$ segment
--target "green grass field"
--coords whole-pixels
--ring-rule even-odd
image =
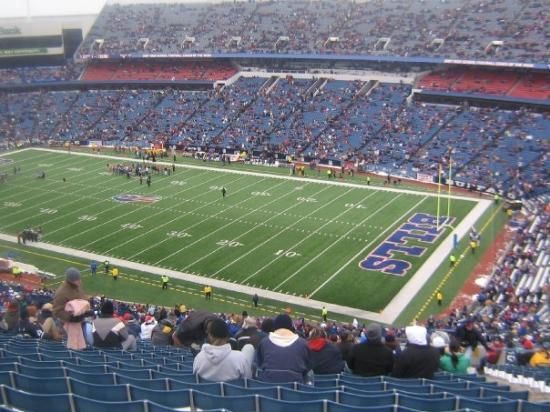
[[[140,185],[139,180],[111,174],[106,166],[112,159],[30,150],[2,157],[15,161],[0,166],[10,177],[0,188],[0,232],[14,234],[26,227],[40,225],[45,232],[44,241],[95,253],[116,257],[290,294],[307,295],[318,300],[371,311],[381,311],[444,238],[429,246],[427,253],[417,258],[408,258],[414,267],[404,278],[361,269],[358,263],[415,212],[436,214],[436,199],[423,193],[411,194],[382,191],[375,188],[354,188],[328,185],[324,183],[227,173],[222,170],[198,170],[178,167],[173,176],[153,176],[152,186]],[[476,204],[472,201],[452,200],[452,214],[458,224]],[[122,203],[112,198],[123,193],[160,197],[156,203]],[[224,200],[221,195],[221,186],[227,187],[228,195]],[[35,178],[40,171],[46,172],[46,180]],[[13,175],[13,165],[21,168],[21,173]],[[441,201],[442,211],[447,209],[446,199]]]

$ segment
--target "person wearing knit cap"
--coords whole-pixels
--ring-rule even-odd
[[[305,383],[308,373],[311,368],[311,353],[306,341],[298,336],[294,331],[292,321],[288,314],[281,314],[276,317],[274,321],[274,331],[261,341],[257,351],[258,373],[258,379],[262,381],[275,383],[294,382]]]
[[[438,349],[428,345],[427,332],[426,328],[422,326],[410,326],[405,329],[407,340],[407,346],[396,361],[393,368],[392,376],[400,378],[421,378],[432,379],[439,366],[439,361],[440,355]]]
[[[216,318],[209,321],[207,328],[207,335],[208,343],[204,344],[194,360],[193,365],[193,372],[203,379],[216,382],[227,381],[242,378],[252,378],[252,367],[255,351],[252,345],[248,344],[243,347],[242,351],[232,350],[229,343],[230,333],[226,324],[221,318]]]
[[[349,368],[356,374],[362,376],[372,376],[387,375],[391,373],[393,368],[394,359],[392,351],[382,341],[382,328],[380,324],[376,323],[372,323],[368,325],[366,332],[366,342],[356,344],[352,349],[348,362]]]
[[[77,299],[86,299],[84,292],[81,285],[81,278],[80,271],[74,267],[70,267],[65,272],[65,280],[61,286],[56,291],[52,304],[53,307],[52,312],[55,318],[57,318],[65,322],[82,322],[85,316],[74,316],[69,312],[65,311],[65,306],[69,301]]]
[[[119,348],[125,350],[136,350],[137,346],[135,337],[133,335],[129,335],[126,325],[118,318],[113,316],[114,314],[114,307],[112,301],[106,300],[101,307],[100,312],[100,316],[94,320],[92,329],[94,346],[98,348]]]

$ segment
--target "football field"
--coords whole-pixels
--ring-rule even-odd
[[[108,166],[116,163],[129,164],[140,160],[123,160],[102,156],[88,156],[39,150],[27,150],[8,154],[1,158],[0,169],[9,176],[0,187],[0,232],[14,235],[26,228],[40,226],[43,231],[42,241],[101,255],[123,259],[257,288],[375,312],[380,313],[452,231],[447,227],[435,231],[432,216],[436,215],[437,201],[433,193],[387,190],[382,187],[341,184],[338,180],[303,179],[256,173],[239,172],[228,166],[227,171],[205,167],[177,167],[173,175],[153,174],[150,188],[136,176],[113,175]],[[476,200],[452,199],[450,222],[456,227],[476,205]],[[447,198],[443,198],[439,207],[443,215],[447,212]],[[222,186],[228,191],[226,197],[222,197]]]

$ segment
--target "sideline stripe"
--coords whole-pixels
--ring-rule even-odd
[[[442,289],[452,274],[459,265],[464,258],[468,251],[470,245],[467,245],[459,256],[455,265],[449,269],[443,278],[432,293],[427,300],[420,309],[418,313],[416,314],[415,319],[418,319],[424,312],[430,304],[435,297],[438,290]],[[485,231],[488,226],[494,219],[499,212],[501,212],[501,208],[499,207],[492,213],[487,222],[483,226],[479,232],[481,234]]]

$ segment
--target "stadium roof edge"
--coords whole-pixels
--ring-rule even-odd
[[[94,59],[102,60],[111,59],[138,59],[153,58],[160,59],[183,58],[208,59],[243,59],[298,60],[321,61],[337,61],[395,63],[424,64],[442,64],[465,65],[472,65],[503,68],[521,68],[550,70],[550,64],[546,63],[530,63],[514,62],[479,60],[467,60],[416,56],[406,57],[395,56],[330,54],[313,54],[291,53],[286,54],[274,53],[160,53],[156,54],[134,53],[128,54],[116,54],[82,55],[81,58],[85,60]]]

